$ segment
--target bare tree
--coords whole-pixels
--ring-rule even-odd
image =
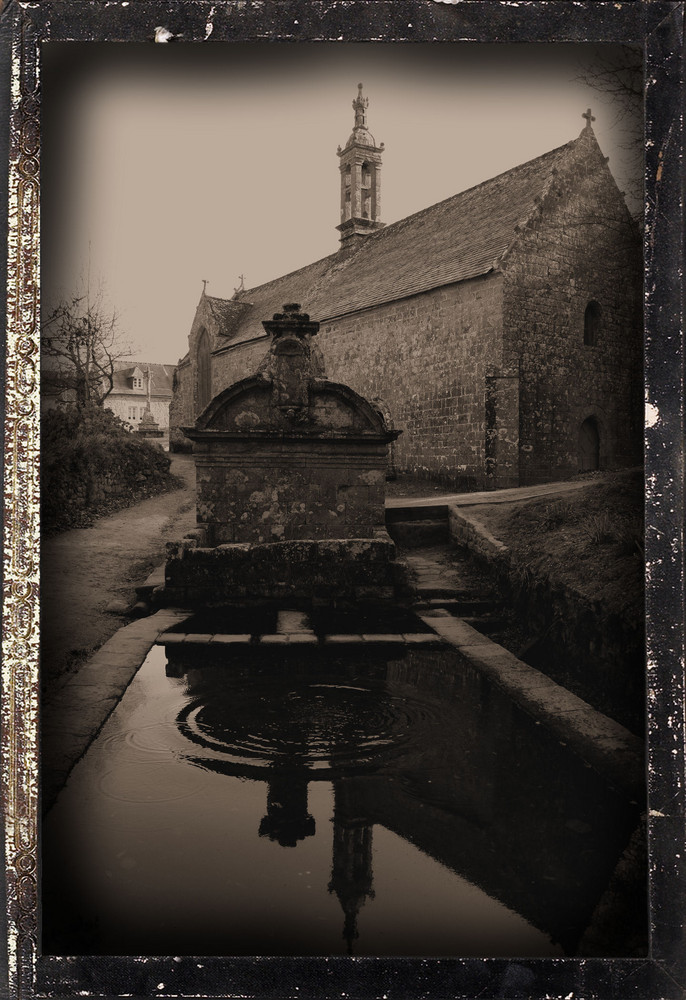
[[[637,46],[618,46],[611,50],[594,50],[593,54],[581,64],[579,80],[596,91],[612,110],[613,114],[612,126],[617,137],[616,146],[622,152],[623,172],[627,180],[627,194],[642,210],[643,200],[643,122],[644,66],[642,49]]]
[[[626,124],[633,133],[641,125],[640,116],[644,91],[644,72],[642,51],[639,47],[629,46],[617,47],[610,55],[596,51],[595,55],[583,65],[581,78],[584,83],[609,97],[615,109],[617,117],[616,122]]]
[[[41,338],[44,373],[43,385],[45,394],[74,402],[77,406],[102,405],[112,390],[118,361],[131,353],[131,345],[123,343],[116,314],[105,310],[102,300],[102,292],[98,293],[93,301],[88,293],[60,300],[48,313],[41,326]]]

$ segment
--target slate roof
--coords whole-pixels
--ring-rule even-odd
[[[115,363],[116,367],[114,374],[113,393],[129,394],[139,396],[146,394],[147,384],[145,373],[148,367],[151,373],[151,396],[164,397],[170,398],[172,394],[172,382],[175,365],[166,365],[141,361],[124,360]],[[143,390],[133,390],[128,380],[137,367],[143,374]]]
[[[516,225],[523,225],[532,215],[557,169],[581,141],[581,137],[371,234],[353,248],[342,248],[333,254],[299,270],[241,293],[230,301],[253,305],[237,322],[222,329],[231,344],[263,336],[262,320],[267,319],[289,302],[300,303],[304,312],[321,321],[489,273],[516,239]]]

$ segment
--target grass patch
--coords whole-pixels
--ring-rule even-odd
[[[480,508],[478,516],[494,535],[511,549],[513,568],[524,584],[536,579],[547,579],[553,586],[557,580],[598,605],[601,615],[618,614],[623,617],[643,617],[644,540],[644,482],[641,468],[604,474],[573,494],[553,500],[548,498],[509,505],[501,509],[496,506]]]

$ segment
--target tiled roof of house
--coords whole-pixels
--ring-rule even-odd
[[[225,326],[225,333],[233,343],[264,335],[261,323],[288,302],[298,302],[312,318],[321,321],[489,273],[506,252],[516,237],[516,227],[529,219],[546,191],[553,174],[580,140],[575,140],[369,235],[354,248],[345,248],[304,268],[243,292],[234,301],[253,305],[233,327]]]
[[[112,392],[116,393],[133,394],[133,390],[129,380],[136,368],[142,373],[143,381],[143,390],[147,390],[146,370],[150,368],[151,376],[151,396],[162,397],[172,397],[172,382],[175,365],[166,365],[141,361],[122,360],[115,363],[114,382]],[[137,390],[135,394],[140,397],[141,391]]]

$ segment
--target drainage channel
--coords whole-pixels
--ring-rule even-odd
[[[46,954],[403,955],[575,955],[592,913],[637,821],[639,809],[554,733],[537,722],[417,616],[401,609],[385,615],[369,610],[356,632],[345,631],[345,613],[276,609],[190,616],[163,633],[50,811],[43,828],[43,949]]]

